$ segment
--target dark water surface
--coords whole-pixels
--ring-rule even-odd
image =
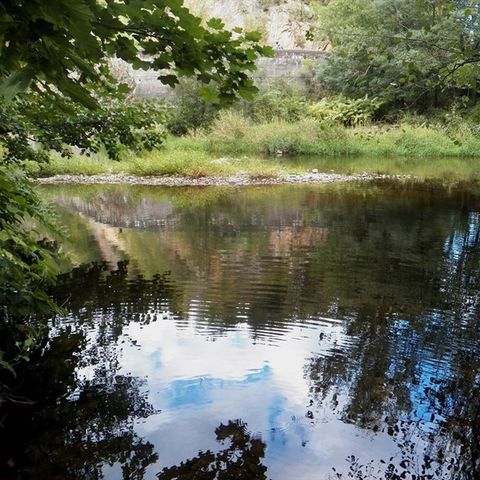
[[[69,313],[52,321],[49,342],[26,371],[23,394],[36,403],[12,407],[3,420],[0,479],[240,479],[305,480],[336,478],[479,479],[480,433],[480,196],[468,191],[425,187],[361,186],[289,186],[234,189],[205,188],[188,189],[106,186],[47,187],[41,190],[56,206],[71,235],[65,248],[79,267],[64,277],[53,295]]]

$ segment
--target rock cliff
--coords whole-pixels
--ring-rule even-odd
[[[185,0],[185,4],[194,13],[205,19],[215,17],[223,19],[229,28],[240,27],[250,30],[257,30],[263,34],[266,43],[278,49],[317,49],[315,43],[306,39],[306,34],[311,27],[315,17],[309,0]]]

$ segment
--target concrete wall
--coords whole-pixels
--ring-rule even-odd
[[[318,63],[322,62],[328,53],[315,50],[303,50],[295,49],[293,50],[277,50],[275,58],[261,58],[258,62],[258,70],[255,75],[260,79],[264,79],[269,80],[283,78],[293,81],[301,82],[301,75],[305,60],[309,60]],[[164,85],[157,79],[158,73],[154,71],[149,71],[133,70],[129,66],[118,63],[119,74],[116,76],[121,76],[129,77],[129,81],[134,90],[133,95],[138,98],[156,98],[169,97],[173,95],[173,90],[169,87]],[[119,72],[123,69],[123,73]]]

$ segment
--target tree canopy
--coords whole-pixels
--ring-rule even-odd
[[[260,34],[239,29],[227,31],[220,20],[213,19],[204,24],[177,0],[1,0],[0,5],[0,146],[2,157],[0,169],[0,329],[2,340],[0,347],[0,370],[12,370],[12,364],[27,359],[35,339],[35,317],[52,314],[54,307],[45,290],[55,279],[55,245],[37,242],[41,235],[24,227],[26,218],[49,224],[49,216],[21,170],[26,161],[47,160],[50,150],[69,156],[71,145],[85,151],[96,151],[100,142],[112,159],[118,155],[118,143],[133,148],[152,148],[161,142],[163,135],[154,129],[162,111],[154,106],[144,107],[140,104],[126,106],[121,104],[121,95],[127,86],[118,84],[109,72],[108,60],[116,56],[136,68],[157,70],[161,81],[173,87],[181,76],[192,76],[205,86],[200,93],[216,102],[229,104],[239,96],[249,98],[256,90],[251,77],[258,56],[272,54],[271,49],[260,44]],[[134,129],[143,129],[144,134],[134,137]],[[2,385],[0,377],[0,402],[2,398]]]
[[[260,34],[255,32],[227,31],[220,20],[212,19],[205,25],[184,6],[182,0],[56,0],[5,0],[0,3],[0,92],[6,100],[30,86],[41,93],[54,89],[89,107],[96,107],[96,102],[93,93],[95,85],[109,77],[107,63],[109,57],[116,56],[138,68],[166,71],[160,77],[161,81],[172,86],[178,83],[178,76],[185,75],[195,76],[205,84],[215,81],[218,86],[216,94],[220,100],[231,101],[238,94],[249,97],[255,89],[249,74],[255,67],[255,61],[258,55],[270,54],[272,50],[259,44]]]
[[[479,87],[480,71],[480,4],[473,0],[333,0],[326,6],[320,8],[318,34],[331,42],[333,51],[319,72],[318,78],[327,89],[358,97],[368,94],[411,107],[441,106],[442,102],[454,99],[464,101],[469,97],[475,96]]]

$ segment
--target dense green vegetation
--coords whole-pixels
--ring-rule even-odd
[[[278,82],[260,85],[260,90],[253,100],[240,102],[228,109],[220,110],[200,97],[198,83],[184,80],[173,101],[160,106],[159,114],[165,117],[165,130],[160,129],[162,142],[162,148],[150,148],[134,154],[131,149],[120,148],[116,163],[109,160],[104,147],[97,156],[76,156],[74,163],[68,158],[55,156],[47,163],[28,165],[30,175],[126,173],[137,175],[183,175],[194,177],[209,175],[227,175],[242,172],[255,176],[268,176],[291,172],[303,173],[312,168],[311,156],[323,156],[313,166],[324,171],[333,170],[340,173],[362,173],[411,174],[423,178],[475,180],[480,150],[478,127],[472,112],[453,110],[438,111],[431,115],[404,112],[392,124],[376,117],[384,104],[379,98],[362,97],[356,100],[337,95],[315,100],[301,87]]]
[[[213,116],[207,102],[197,106],[181,91],[175,101],[175,112],[181,112],[182,123],[197,134],[199,149],[223,154],[268,153],[339,155],[418,156],[455,156],[476,157],[479,153],[476,137],[479,132],[480,108],[477,104],[480,74],[480,31],[478,2],[466,0],[409,0],[405,1],[391,0],[332,0],[316,4],[316,19],[309,34],[329,47],[330,53],[319,65],[309,63],[305,68],[305,86],[265,83],[252,101],[236,104],[233,114]],[[188,129],[169,128],[173,134],[184,133]]]
[[[458,146],[452,140],[433,129],[406,126],[395,131],[379,133],[390,140],[378,142],[367,129],[349,130],[348,135],[329,142],[312,145],[309,138],[305,139],[306,148],[324,148],[328,155],[277,156],[259,155],[264,151],[261,145],[252,143],[260,134],[258,125],[248,125],[247,131],[253,137],[233,138],[228,142],[212,143],[211,135],[177,138],[168,136],[162,149],[136,155],[124,154],[118,162],[113,162],[104,155],[89,157],[76,157],[75,161],[57,156],[39,170],[35,170],[35,175],[83,175],[124,174],[141,176],[174,175],[196,178],[207,176],[226,176],[243,173],[254,179],[306,173],[315,169],[321,172],[333,172],[346,174],[365,173],[412,176],[416,180],[441,180],[452,184],[465,181],[478,181],[480,177],[480,156],[459,156],[468,153],[467,146],[473,155],[475,146],[480,144],[473,136],[468,143]],[[269,124],[262,127],[273,137],[281,139],[286,130],[284,124]],[[305,123],[301,121],[297,130],[300,142],[305,134]],[[438,156],[431,156],[432,152],[438,152]]]
[[[332,43],[332,54],[318,70],[317,79],[327,92],[341,93],[356,98],[366,95],[380,97],[386,104],[385,114],[394,115],[397,108],[419,111],[467,105],[474,106],[477,100],[479,69],[480,22],[478,2],[467,0],[404,0],[333,0],[318,10],[319,20],[316,26],[318,35]]]
[[[44,288],[52,285],[57,272],[53,254],[56,245],[39,242],[36,233],[24,225],[25,217],[51,227],[51,219],[38,197],[34,194],[22,174],[1,166],[0,173],[0,268],[1,275],[0,288],[0,373],[4,368],[11,374],[15,374],[14,368],[17,363],[28,359],[28,353],[35,345],[39,331],[29,319],[33,315],[40,317],[56,310]],[[3,390],[0,386],[0,403],[2,399]]]
[[[165,84],[176,85],[179,76],[192,76],[205,85],[201,94],[219,103],[228,104],[239,95],[250,97],[256,90],[250,75],[258,55],[271,53],[270,49],[259,46],[259,34],[239,31],[233,33],[225,30],[222,21],[213,20],[204,25],[176,0],[133,0],[128,1],[62,0],[55,2],[48,0],[5,0],[0,5],[0,144],[3,164],[0,169],[0,296],[1,300],[0,321],[2,334],[0,348],[0,401],[14,396],[6,383],[17,360],[28,360],[29,352],[35,348],[35,336],[44,317],[54,313],[54,308],[45,289],[55,278],[58,259],[52,246],[37,242],[38,237],[25,222],[31,218],[43,224],[49,216],[22,173],[26,165],[48,161],[51,152],[55,151],[66,157],[72,156],[72,149],[88,154],[103,147],[112,159],[117,158],[120,145],[133,149],[157,147],[164,135],[156,128],[161,109],[122,102],[126,87],[118,84],[108,71],[108,58],[116,56],[139,68],[171,69],[160,78]]]
[[[258,90],[251,78],[259,55],[272,55],[270,47],[261,47],[259,33],[225,30],[221,20],[201,21],[175,0],[132,0],[128,1],[66,0],[52,3],[46,0],[6,0],[0,6],[0,148],[3,156],[0,172],[0,216],[3,224],[0,240],[2,323],[21,327],[12,352],[1,347],[0,362],[8,368],[33,345],[32,327],[42,315],[53,310],[44,289],[54,280],[56,259],[51,244],[38,242],[40,235],[25,232],[24,221],[32,216],[39,223],[51,221],[24,175],[121,172],[139,175],[227,175],[241,171],[253,176],[268,176],[317,168],[347,173],[362,172],[414,174],[424,178],[477,180],[477,160],[480,156],[478,91],[480,74],[480,43],[479,6],[474,0],[333,0],[319,3],[308,36],[329,45],[330,53],[323,64],[305,66],[304,85],[261,82]],[[137,102],[128,96],[128,87],[111,76],[108,61],[115,56],[136,68],[162,70],[161,81],[177,88],[174,98],[167,102]],[[323,159],[296,161],[294,155],[323,155]]]
[[[449,124],[433,123],[415,118],[402,121],[396,125],[380,124],[362,124],[348,129],[342,125],[330,122],[319,122],[309,116],[290,123],[283,118],[257,123],[235,112],[226,112],[217,119],[206,133],[187,138],[180,145],[192,145],[201,150],[223,154],[234,154],[332,155],[412,156],[416,157],[433,156],[452,156],[475,157],[479,156],[479,141],[474,127],[462,121],[457,124]]]
[[[408,174],[422,178],[445,179],[454,182],[460,180],[476,180],[480,155],[480,140],[477,133],[477,125],[457,114],[445,112],[434,117],[422,115],[405,115],[394,124],[379,122],[354,122],[349,126],[330,118],[320,120],[306,111],[307,99],[298,92],[292,95],[289,103],[269,105],[270,99],[287,95],[286,90],[278,88],[266,92],[263,86],[260,93],[253,102],[224,111],[208,110],[203,106],[198,116],[189,115],[192,110],[183,106],[173,112],[167,107],[159,113],[169,119],[166,128],[175,133],[189,122],[191,127],[181,136],[165,135],[166,130],[156,131],[163,146],[146,148],[141,140],[137,143],[143,151],[127,149],[118,144],[117,161],[111,161],[104,146],[89,156],[75,155],[74,160],[67,156],[53,155],[48,163],[27,162],[29,175],[44,176],[59,174],[78,174],[91,175],[109,173],[123,173],[137,175],[182,175],[193,177],[212,175],[223,176],[243,172],[253,176],[273,176],[285,173],[304,173],[312,168],[341,173],[363,173]],[[322,103],[329,106],[328,111],[348,119],[342,109],[334,110],[335,100],[331,99]],[[312,163],[311,156],[322,156]],[[138,138],[143,138],[144,134],[139,129]]]

